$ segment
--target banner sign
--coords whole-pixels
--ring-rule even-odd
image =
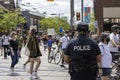
[[[84,7],[84,22],[86,23],[90,23],[90,7]]]

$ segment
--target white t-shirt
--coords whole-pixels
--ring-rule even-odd
[[[102,57],[101,62],[102,68],[111,68],[112,67],[111,63],[112,65],[112,56],[108,47],[108,45],[101,42],[100,41],[99,45]]]
[[[113,45],[111,41],[112,40],[113,40],[117,43],[119,43],[119,41],[118,34],[115,35],[114,33],[111,33],[109,37],[110,37],[110,42],[108,44],[109,50],[112,52],[118,52],[118,48],[114,46]]]
[[[60,42],[62,42],[62,49],[66,48],[67,43],[68,45],[69,37],[66,37],[64,36],[60,38]]]
[[[3,43],[1,44],[5,45],[9,45],[10,44],[9,41],[11,39],[10,36],[3,35],[2,37]]]

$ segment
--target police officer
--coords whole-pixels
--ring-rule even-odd
[[[83,23],[79,23],[77,26],[78,36],[77,38],[69,42],[66,48],[65,53],[64,59],[66,63],[67,62],[69,65],[69,71],[71,78],[71,80],[96,80],[98,66],[97,63],[100,62],[101,58],[100,51],[98,44],[88,37],[88,31],[89,27],[88,24]]]

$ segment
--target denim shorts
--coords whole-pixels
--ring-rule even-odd
[[[111,71],[111,68],[102,68],[102,72],[103,72],[102,76],[109,76]]]

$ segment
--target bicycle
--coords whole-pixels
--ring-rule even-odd
[[[120,59],[119,61],[120,54],[115,54],[116,58],[113,59],[112,62],[111,74],[109,76],[109,80],[120,80]],[[97,80],[102,80],[101,76],[98,72]]]
[[[56,47],[52,47],[51,50],[50,54],[48,54],[48,63],[51,63],[54,59],[54,62],[55,64],[59,64],[62,58],[61,51],[60,52],[57,48],[56,50]]]
[[[119,61],[120,54],[116,55],[118,56],[118,58],[112,61],[112,66],[113,64],[111,71],[111,75],[110,75],[112,79],[110,80],[120,80],[120,59]],[[112,75],[113,75],[113,76],[112,77]]]

